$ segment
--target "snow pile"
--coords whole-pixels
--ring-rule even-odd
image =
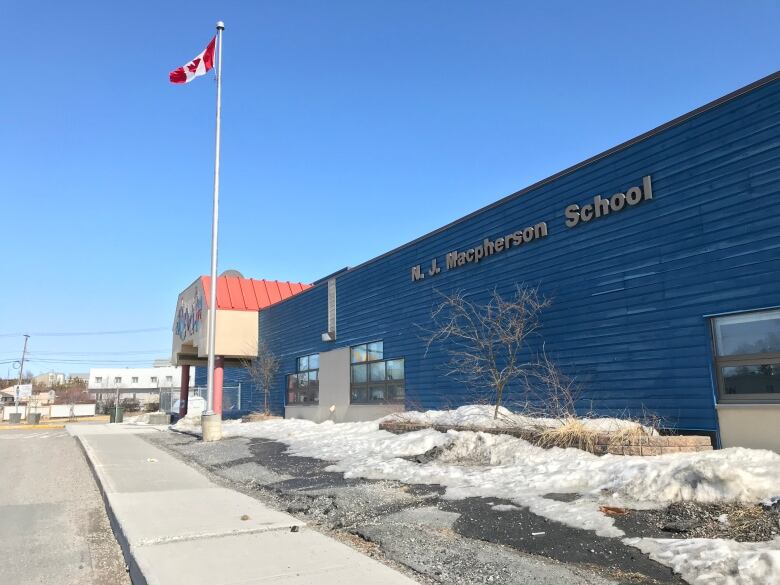
[[[223,423],[223,436],[261,437],[287,443],[290,454],[316,458],[333,462],[329,470],[343,472],[346,477],[399,480],[405,483],[436,484],[447,487],[445,497],[456,499],[471,497],[497,497],[512,500],[538,514],[574,527],[593,530],[601,536],[623,536],[612,520],[599,511],[599,506],[657,507],[681,500],[704,502],[734,501],[759,502],[777,495],[780,490],[780,455],[767,451],[735,448],[719,451],[671,454],[653,457],[598,456],[576,449],[542,449],[515,437],[467,431],[442,433],[429,429],[398,435],[379,430],[377,422],[351,423],[316,423],[300,420],[276,420],[256,423]],[[402,458],[421,454],[437,446],[441,452],[431,463],[421,464]],[[543,497],[547,494],[572,494],[581,496],[572,502],[563,502]]]
[[[411,411],[392,414],[380,420],[380,422],[394,422],[427,425],[438,425],[454,427],[463,427],[476,430],[502,428],[514,428],[532,430],[552,429],[562,425],[563,421],[559,419],[528,416],[514,413],[503,407],[499,407],[498,416],[494,419],[495,407],[487,405],[466,405],[453,410],[430,410],[425,412]],[[577,420],[581,422],[586,430],[597,432],[613,432],[639,429],[643,426],[636,422],[613,418],[582,418]],[[656,433],[651,429],[644,426],[645,431],[649,434]]]
[[[742,543],[731,540],[713,539],[670,539],[626,538],[623,542],[638,548],[650,556],[650,558],[670,567],[687,581],[697,585],[768,585],[780,583],[780,537],[768,542]]]
[[[149,413],[142,413],[137,415],[123,418],[123,424],[148,424]]]
[[[195,415],[190,415],[189,413],[184,417],[180,418],[171,428],[172,428],[178,431],[190,433],[200,434],[202,433],[201,424],[201,416],[199,413]]]
[[[599,508],[604,505],[638,508],[659,507],[675,501],[719,502],[736,501],[756,503],[770,501],[780,495],[780,455],[770,451],[736,448],[706,452],[670,454],[652,457],[597,456],[578,449],[543,449],[515,437],[471,431],[451,431],[443,433],[430,429],[398,435],[379,430],[379,422],[341,423],[280,419],[253,423],[223,422],[223,436],[259,437],[286,443],[290,454],[333,462],[327,469],[344,473],[345,477],[397,480],[408,484],[436,484],[446,487],[445,498],[487,497],[506,499],[530,509],[533,513],[572,527],[595,531],[599,536],[618,537],[626,536]],[[702,539],[681,540],[628,538],[623,541],[642,550],[658,561],[673,568],[693,584],[738,585],[780,584],[780,538],[768,543],[738,543],[733,541]],[[436,447],[436,454],[430,462],[421,464],[407,458],[425,453]],[[199,433],[199,420],[184,419],[175,426]],[[549,499],[547,494],[579,494],[573,502]],[[416,413],[435,419],[438,413]]]

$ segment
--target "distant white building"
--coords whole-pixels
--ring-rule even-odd
[[[177,397],[181,386],[181,368],[169,365],[164,366],[141,368],[91,368],[89,373],[88,392],[99,401],[115,398],[118,390],[120,400],[127,399],[136,399],[143,405],[149,402],[157,402],[161,394],[168,395],[172,394]],[[194,387],[194,375],[190,379],[190,388]]]
[[[49,388],[51,388],[55,386],[64,385],[68,378],[65,373],[51,371],[51,372],[40,374],[32,378],[32,383],[37,386],[43,386]]]

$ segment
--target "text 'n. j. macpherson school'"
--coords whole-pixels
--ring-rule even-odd
[[[473,401],[481,389],[468,387],[447,376],[448,348],[445,343],[428,346],[421,333],[442,296],[458,292],[476,304],[488,301],[493,293],[511,294],[519,284],[536,287],[552,303],[542,314],[536,342],[580,388],[582,408],[602,416],[656,414],[670,430],[709,434],[718,445],[780,448],[780,126],[780,73],[773,74],[353,268],[344,269],[311,284],[248,279],[229,273],[218,279],[217,346],[220,385],[241,387],[241,408],[224,403],[224,413],[262,408],[263,394],[241,364],[256,355],[260,342],[280,358],[281,368],[269,388],[271,410],[287,417],[341,421],[368,420],[404,409],[452,408]],[[173,358],[178,365],[204,366],[206,316],[210,310],[203,277],[182,292],[176,305],[183,324],[175,328]],[[198,366],[195,378],[202,384],[206,371]]]
[[[608,198],[603,198],[599,195],[595,196],[592,203],[581,206],[576,204],[568,205],[565,210],[566,226],[571,227],[607,215],[652,199],[652,182],[650,176],[645,176],[642,181],[642,185],[629,188],[625,193],[619,192]],[[445,264],[447,271],[473,262],[478,264],[482,259],[526,243],[546,237],[548,233],[547,222],[543,221],[533,226],[527,227],[493,240],[486,238],[481,245],[469,249],[464,252],[453,251],[446,254]],[[426,275],[433,276],[439,274],[441,270],[438,264],[438,259],[434,257],[427,272],[423,273],[421,265],[414,266],[411,271],[412,281],[422,280]]]

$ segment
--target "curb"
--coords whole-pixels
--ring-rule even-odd
[[[35,424],[27,425],[29,424],[11,425],[0,425],[0,431],[7,430],[23,430],[27,429],[31,430],[36,429],[64,429],[67,423],[55,424]]]
[[[77,442],[86,460],[99,491],[107,514],[112,531],[121,549],[132,585],[149,585],[130,549],[130,545],[114,512],[108,499],[106,492],[91,458],[90,458],[88,449],[82,440],[80,436],[75,436]]]

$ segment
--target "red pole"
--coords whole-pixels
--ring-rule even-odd
[[[181,373],[180,394],[180,403],[179,414],[180,418],[186,417],[188,410],[188,399],[189,389],[190,369],[190,365],[183,365]]]
[[[215,414],[222,414],[223,391],[224,369],[224,357],[220,356],[215,356],[215,362],[213,382],[214,386],[213,391],[213,409]]]

